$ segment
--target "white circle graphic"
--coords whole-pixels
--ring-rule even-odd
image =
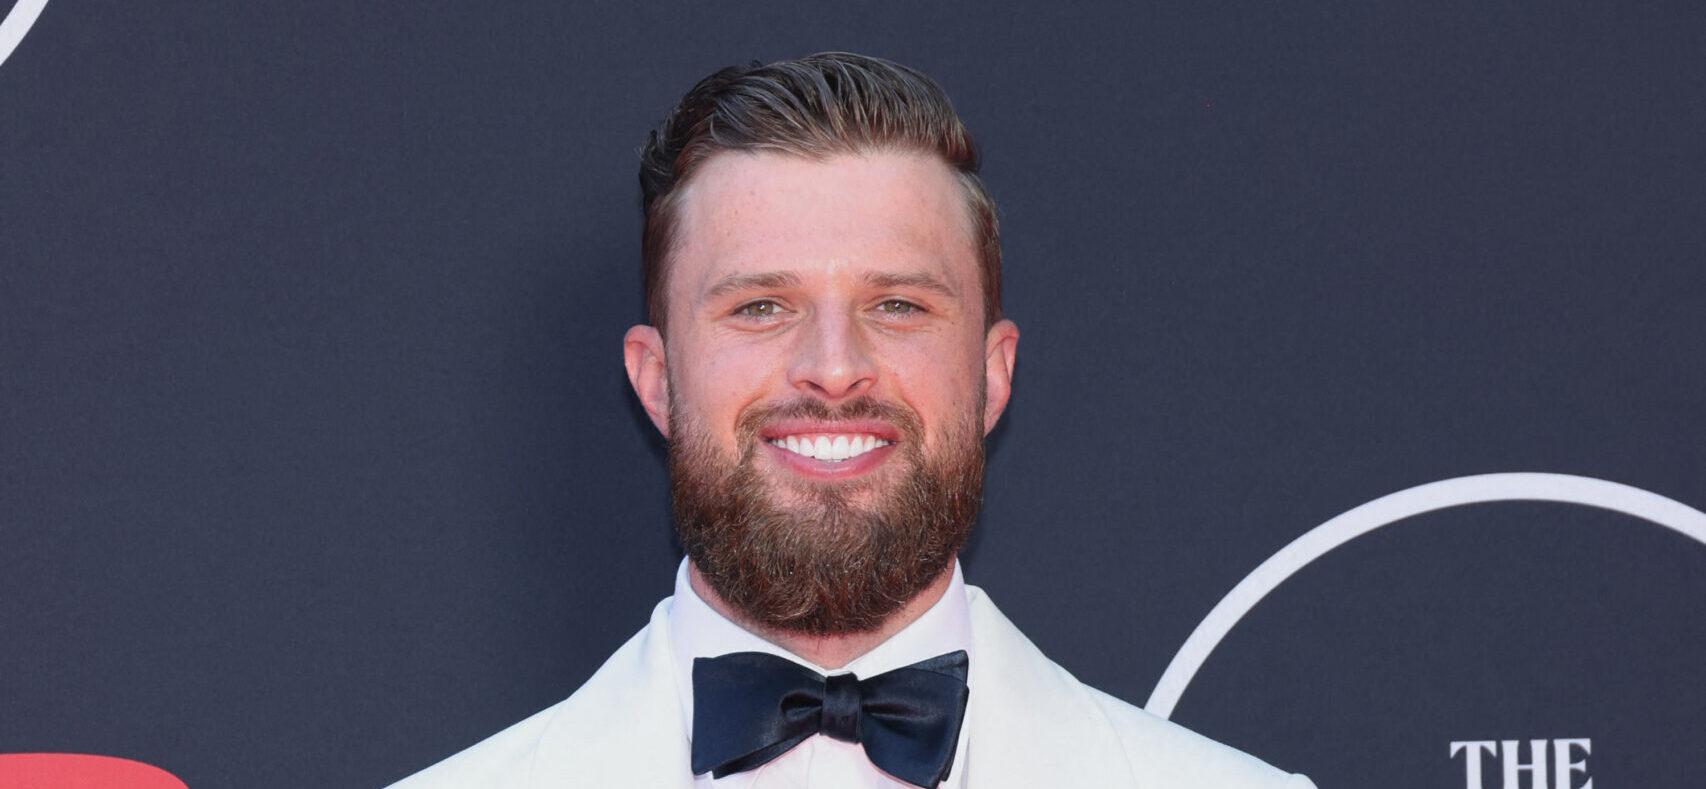
[[[48,0],[18,0],[10,12],[0,24],[0,66],[10,56],[34,23]]]
[[[1551,473],[1496,473],[1448,479],[1402,490],[1360,505],[1310,530],[1274,554],[1234,587],[1214,608],[1187,639],[1164,672],[1144,707],[1148,712],[1169,719],[1187,686],[1217,645],[1252,608],[1289,577],[1323,555],[1357,537],[1412,516],[1456,506],[1503,501],[1542,501],[1575,504],[1620,512],[1663,526],[1706,545],[1706,513],[1665,497],[1626,485],[1588,477]]]

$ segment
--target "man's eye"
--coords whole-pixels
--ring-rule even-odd
[[[879,303],[877,306],[878,311],[893,314],[908,314],[921,312],[922,308],[910,302],[899,299],[891,299]]]
[[[743,305],[736,310],[735,314],[748,317],[772,317],[780,312],[780,307],[776,302],[767,300],[760,300]]]

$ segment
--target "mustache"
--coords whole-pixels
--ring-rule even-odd
[[[912,410],[896,404],[882,402],[866,394],[833,407],[817,399],[800,398],[780,403],[751,407],[743,412],[737,420],[737,434],[743,446],[749,446],[765,424],[784,419],[805,419],[830,422],[863,419],[881,420],[894,425],[908,443],[915,445],[919,442],[922,432],[921,422]]]

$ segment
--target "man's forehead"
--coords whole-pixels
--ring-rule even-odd
[[[804,278],[829,274],[867,280],[882,276],[925,275],[963,289],[967,274],[975,276],[976,253],[964,191],[948,165],[929,155],[885,152],[842,155],[818,159],[771,153],[724,152],[707,161],[682,193],[671,279],[700,298],[733,275],[785,271]]]

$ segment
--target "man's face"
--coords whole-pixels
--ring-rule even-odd
[[[681,196],[667,287],[668,341],[646,326],[630,330],[626,350],[630,376],[653,421],[669,436],[678,525],[690,557],[721,597],[765,625],[819,632],[871,629],[945,570],[975,517],[982,467],[982,440],[1006,404],[1018,330],[1005,320],[985,331],[977,249],[963,191],[948,166],[933,157],[886,152],[812,160],[778,154],[720,153],[705,163]]]

